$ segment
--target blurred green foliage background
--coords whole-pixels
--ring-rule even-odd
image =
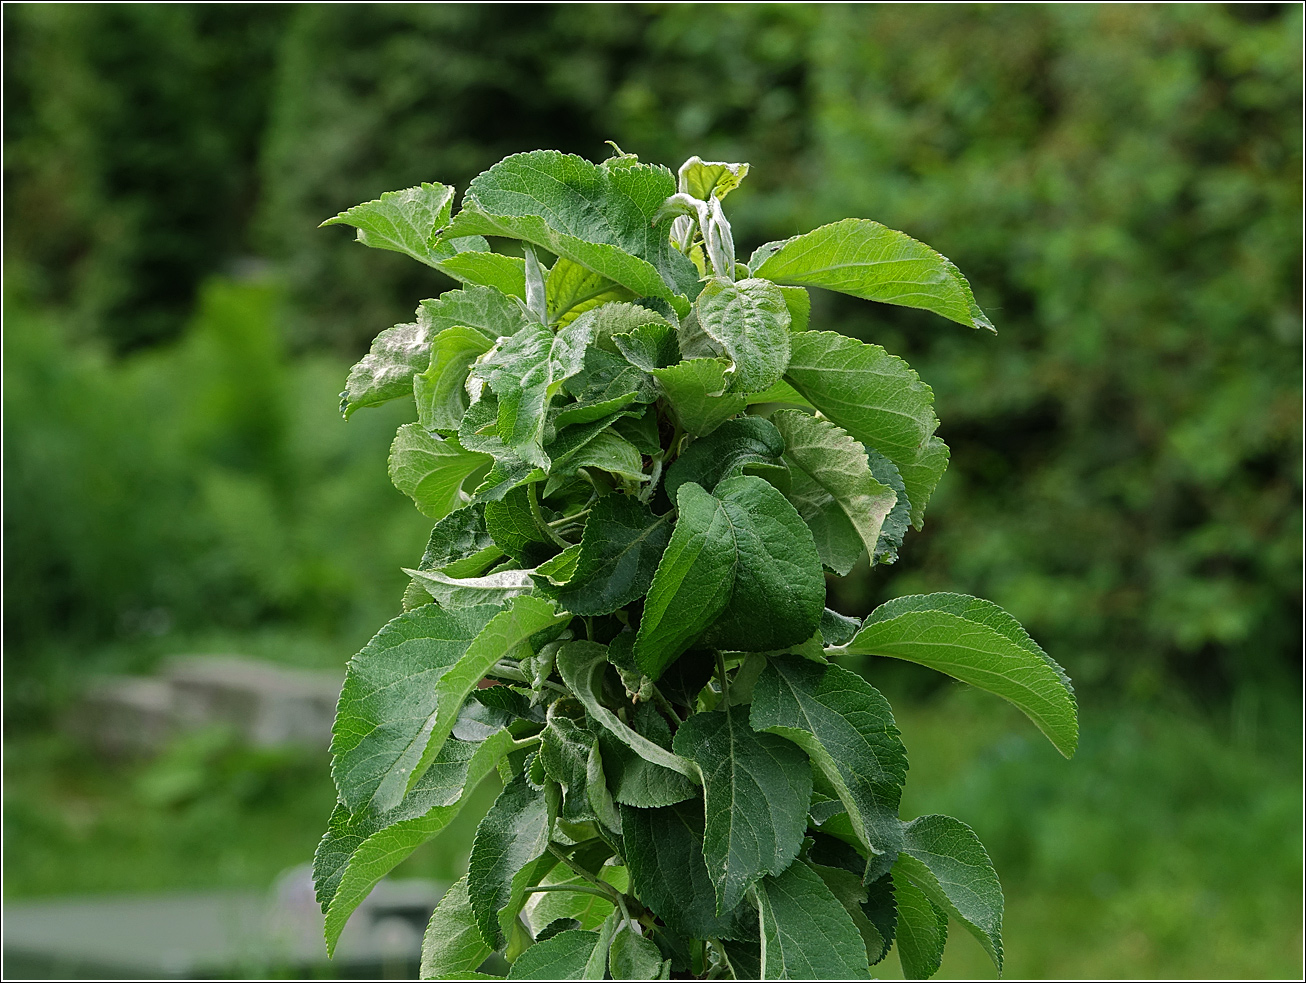
[[[336,668],[397,610],[403,574],[424,546],[424,522],[384,475],[389,436],[407,412],[391,406],[339,421],[334,393],[372,336],[448,285],[434,272],[316,225],[349,205],[428,179],[458,185],[509,153],[546,146],[601,159],[606,139],[672,168],[689,155],[753,163],[749,181],[729,199],[741,250],[849,215],[874,218],[932,244],[965,270],[1000,335],[986,338],[916,312],[818,294],[814,318],[903,355],[932,387],[952,458],[922,533],[910,535],[899,564],[831,585],[838,606],[855,615],[900,594],[949,589],[989,597],[1013,612],[1074,677],[1084,702],[1084,751],[1065,765],[1004,711],[902,666],[869,668],[900,712],[913,767],[907,811],[955,811],[988,842],[1008,892],[1009,971],[1019,976],[1297,975],[1300,971],[1302,9],[1296,5],[22,5],[5,6],[4,574],[6,803],[6,895],[265,880],[308,855],[330,797],[323,766],[245,761],[303,795],[243,798],[225,793],[233,752],[179,750],[213,770],[215,793],[178,802],[140,796],[138,766],[96,765],[49,733],[58,713],[95,672],[145,671],[171,651],[229,650]],[[409,863],[412,870],[448,877],[464,845],[452,839]],[[982,974],[980,950],[956,932],[943,973]],[[211,830],[212,864],[179,862],[198,830]]]

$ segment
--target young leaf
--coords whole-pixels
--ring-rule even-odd
[[[470,475],[492,463],[487,455],[464,449],[454,437],[440,438],[416,424],[405,424],[399,428],[390,450],[389,469],[391,479],[396,488],[408,495],[425,516],[438,520],[466,503],[461,487]]]
[[[525,299],[525,272],[523,259],[490,251],[487,243],[484,248],[467,248],[441,259],[438,269],[468,286],[481,286],[495,289],[506,295]],[[463,243],[486,242],[481,236],[445,240],[446,244],[456,246]]]
[[[590,616],[609,614],[644,595],[652,582],[655,570],[672,534],[671,516],[655,517],[647,506],[627,496],[614,493],[596,502],[586,523],[574,572],[556,598],[560,606],[576,614]]]
[[[590,808],[587,789],[588,767],[591,751],[595,745],[595,738],[580,722],[551,710],[546,728],[542,733],[539,757],[547,775],[560,785],[563,791],[563,800],[560,817],[569,822],[583,822],[595,818]]]
[[[515,920],[528,887],[557,863],[556,858],[547,852],[551,822],[545,794],[532,788],[523,774],[507,784],[477,828],[468,867],[469,896],[483,940],[496,950],[506,944],[509,925]]]
[[[515,656],[531,636],[570,617],[556,614],[550,604],[533,597],[516,597],[502,613],[487,605],[446,611],[435,605],[424,606],[392,620],[350,663],[333,730],[332,771],[342,800],[352,813],[369,810],[380,814],[396,807],[440,751],[468,694],[500,658]]]
[[[806,755],[793,743],[769,734],[758,734],[749,725],[747,707],[735,706],[725,710],[694,714],[681,725],[672,743],[677,753],[693,761],[702,772],[705,794],[706,822],[703,851],[716,896],[718,916],[732,910],[742,901],[746,892],[765,874],[779,874],[794,860],[803,841],[812,786],[811,767]]]
[[[796,410],[780,410],[770,418],[783,438],[785,463],[789,466],[791,486],[788,495],[811,530],[823,563],[841,576],[848,574],[864,550],[874,550],[884,521],[896,502],[896,494],[872,476],[863,446],[838,426]]]
[[[947,936],[947,916],[906,877],[895,871],[892,881],[897,907],[896,945],[904,977],[908,979],[927,979],[939,970]]]
[[[327,832],[314,854],[314,877],[317,894],[325,915],[324,931],[329,955],[333,953],[339,937],[350,915],[384,876],[423,843],[440,833],[459,813],[471,791],[494,770],[512,747],[512,737],[502,728],[478,744],[451,739],[411,793],[394,809],[379,816],[364,813],[352,814],[340,803],[332,813]]]
[[[780,875],[763,879],[757,889],[762,941],[762,979],[817,979],[848,980],[869,978],[867,954],[863,939],[849,914],[816,872],[803,863],[794,863]]]
[[[905,826],[903,851],[894,867],[894,877],[907,879],[939,909],[953,916],[979,941],[1000,973],[1003,961],[1001,930],[1004,900],[999,882],[986,850],[970,827],[949,816],[931,815],[918,818]]]
[[[816,550],[805,524],[779,491],[759,477],[741,476],[722,481],[711,495],[693,482],[681,485],[677,496],[679,519],[649,590],[635,645],[635,659],[641,670],[653,680],[706,629],[708,643],[739,651],[772,651],[807,640],[815,631],[824,606],[825,587]]]
[[[873,477],[882,484],[891,487],[897,496],[897,500],[881,527],[880,534],[872,554],[872,564],[891,564],[897,561],[898,552],[911,521],[911,507],[901,475],[893,462],[873,448],[865,447],[868,463]]]
[[[381,332],[374,340],[368,354],[352,367],[347,378],[345,389],[341,396],[341,410],[347,420],[360,407],[379,405],[392,399],[406,396],[413,388],[413,377],[426,369],[430,360],[432,344],[430,328],[419,323],[397,325]]]
[[[870,879],[888,871],[902,840],[898,809],[907,769],[907,756],[888,703],[878,691],[858,675],[834,665],[819,665],[799,657],[772,657],[755,685],[750,720],[754,728],[783,736],[803,748],[837,792],[862,843],[878,857],[867,869]]]
[[[657,980],[663,968],[663,958],[658,946],[650,939],[639,934],[632,924],[628,923],[615,933],[609,951],[609,969],[614,980]]]
[[[507,447],[527,462],[548,469],[550,461],[543,448],[547,407],[552,397],[560,391],[563,381],[581,370],[586,349],[593,339],[595,323],[591,316],[583,316],[555,333],[545,325],[535,324],[523,328],[480,359],[472,369],[470,385],[486,381],[498,400],[497,433]]]
[[[429,329],[432,338],[447,329],[461,326],[475,329],[493,343],[500,338],[513,335],[529,322],[521,308],[511,297],[497,289],[480,286],[468,286],[462,289],[447,291],[438,298],[422,301],[417,311],[418,324]]]
[[[735,393],[726,394],[728,361],[714,358],[693,358],[664,368],[655,368],[652,372],[684,429],[693,435],[704,436],[719,426],[727,419],[741,412],[747,404],[745,396]]]
[[[658,296],[672,301],[696,279],[689,261],[675,251],[666,236],[652,222],[663,201],[674,192],[674,180],[665,169],[642,165],[608,170],[577,157],[547,150],[509,156],[473,180],[463,198],[462,207],[446,231],[445,236],[490,235],[522,239],[587,268],[630,290],[636,296]]]
[[[549,272],[546,284],[547,312],[549,324],[565,325],[581,314],[604,303],[634,300],[634,294],[628,289],[600,274],[566,258],[559,258]]]
[[[626,857],[633,887],[643,903],[658,915],[674,932],[689,938],[748,939],[757,937],[756,914],[746,902],[724,916],[717,916],[714,889],[703,853],[704,815],[702,800],[697,798],[655,810],[622,806],[621,813]]]
[[[901,473],[912,508],[912,522],[919,530],[929,497],[947,465],[947,446],[932,434],[938,425],[932,392],[904,362],[880,348],[831,332],[808,331],[791,336],[792,353],[786,379],[828,419],[860,441],[873,447],[893,461]]]
[[[747,393],[765,390],[779,381],[788,364],[790,352],[790,315],[782,292],[768,280],[751,278],[735,282],[717,277],[707,283],[697,297],[694,308],[699,326],[731,360],[732,368],[728,374],[730,391]]]
[[[929,310],[963,325],[994,330],[991,323],[976,303],[968,282],[953,263],[934,250],[908,236],[871,220],[848,218],[785,241],[754,270],[756,275],[787,285],[824,287],[864,299]]]
[[[720,199],[739,186],[747,175],[750,167],[749,163],[706,162],[695,156],[690,156],[678,170],[677,190],[703,201],[714,195]]]
[[[603,675],[608,666],[605,649],[599,644],[578,641],[565,643],[559,650],[557,656],[558,669],[567,685],[580,701],[593,720],[650,763],[677,773],[693,781],[698,781],[698,771],[692,763],[672,753],[623,723],[614,712],[600,703]]]
[[[612,342],[629,363],[646,372],[672,365],[681,360],[675,330],[668,322],[660,320],[644,324],[624,332],[612,334]]]
[[[454,254],[454,248],[437,241],[436,233],[448,224],[454,192],[452,187],[436,183],[423,183],[418,186],[404,190],[384,193],[379,199],[357,205],[321,223],[321,227],[344,224],[356,227],[358,241],[366,246],[400,252],[437,269],[441,268],[440,260]]]
[[[1078,737],[1077,705],[1070,683],[1064,672],[1028,635],[1015,619],[994,603],[960,594],[937,593],[893,599],[874,611],[856,636],[845,646],[826,650],[830,655],[865,654],[902,659],[930,667],[1006,699],[1026,714],[1067,758],[1074,754]]]
[[[464,578],[454,578],[439,570],[418,570],[403,568],[405,572],[442,607],[452,609],[489,605],[501,608],[512,598],[531,592],[535,586],[530,570],[506,570],[480,577]]]
[[[770,421],[761,417],[745,417],[726,421],[709,435],[693,441],[680,455],[665,474],[666,495],[674,500],[681,485],[692,481],[710,492],[722,479],[743,474],[746,465],[772,466],[785,450],[785,443],[780,433]]]
[[[430,345],[430,365],[413,378],[413,389],[418,411],[419,423],[428,430],[456,432],[470,403],[465,384],[472,364],[492,347],[493,342],[480,331],[463,326],[454,326],[441,331]]]
[[[468,890],[468,879],[465,875],[446,891],[433,913],[423,938],[419,978],[424,980],[437,979],[472,979],[478,968],[493,951],[482,939],[470,901]]]

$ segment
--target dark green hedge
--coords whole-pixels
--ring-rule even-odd
[[[866,609],[889,593],[948,588],[990,597],[1017,614],[1079,680],[1149,691],[1170,675],[1210,688],[1296,670],[1300,664],[1301,14],[1297,6],[503,5],[6,7],[6,244],[34,270],[37,291],[124,351],[179,331],[201,279],[250,252],[275,260],[296,295],[293,343],[358,354],[373,333],[408,314],[410,297],[445,285],[395,256],[356,248],[341,230],[314,231],[323,217],[381,192],[431,178],[459,184],[506,153],[548,145],[598,158],[608,137],[649,159],[675,163],[689,154],[753,162],[749,183],[731,199],[735,229],[747,246],[851,214],[875,218],[938,246],[965,270],[1001,332],[995,340],[886,307],[869,315],[821,297],[843,329],[902,353],[932,383],[953,459],[925,531],[897,567],[850,584],[843,602]]]

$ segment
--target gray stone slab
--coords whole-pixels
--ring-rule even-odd
[[[310,869],[302,866],[284,874],[270,892],[223,891],[84,897],[5,903],[3,939],[5,978],[189,978],[216,977],[253,978],[309,972],[316,976],[328,969],[321,909],[313,899]],[[330,970],[337,975],[413,973],[420,959],[421,932],[443,889],[431,881],[383,881],[347,924]]]
[[[103,754],[115,757],[143,754],[163,746],[176,730],[173,689],[166,681],[152,678],[115,677],[98,680],[92,684],[66,722],[70,730],[90,743]]]
[[[177,656],[165,662],[162,677],[172,689],[176,719],[183,727],[229,724],[256,746],[270,746],[292,743],[323,747],[329,745],[336,704],[343,681],[343,672],[321,672],[283,667],[242,656]]]

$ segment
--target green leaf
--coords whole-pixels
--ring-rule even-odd
[[[631,924],[627,923],[614,935],[609,952],[609,968],[613,980],[657,980],[663,968],[663,958],[658,946],[650,939],[637,933]]]
[[[803,863],[795,863],[780,875],[764,879],[757,888],[762,938],[762,978],[767,979],[820,979],[845,980],[870,978],[865,944],[852,918],[815,871]]]
[[[654,572],[672,534],[671,516],[655,517],[647,506],[627,496],[614,494],[600,499],[593,506],[582,536],[575,571],[556,598],[560,606],[576,614],[590,616],[610,614],[645,594],[653,580]]]
[[[476,576],[484,571],[503,554],[485,528],[483,506],[467,506],[452,512],[436,523],[418,566],[419,570],[439,570],[452,577]],[[415,581],[411,580],[404,597],[405,611],[429,602],[432,597]]]
[[[486,455],[464,449],[454,437],[442,438],[429,432],[417,424],[405,424],[399,428],[390,450],[389,473],[394,486],[409,496],[424,515],[437,520],[465,504],[462,487],[470,475],[492,462]]]
[[[492,342],[500,338],[513,335],[529,322],[520,306],[507,294],[491,287],[469,286],[461,289],[447,291],[435,299],[423,300],[417,310],[418,324],[428,328],[431,338],[448,329],[461,326],[475,329]]]
[[[565,325],[584,312],[606,303],[632,300],[635,296],[631,291],[606,277],[566,258],[560,258],[554,263],[546,282],[547,312],[549,323]]]
[[[552,151],[539,151],[509,156],[472,180],[461,205],[445,236],[490,235],[522,239],[587,268],[630,290],[636,296],[658,296],[671,301],[696,279],[690,262],[673,249],[664,230],[654,226],[653,219],[665,198],[674,193],[674,180],[667,170],[643,165],[611,169],[599,167],[581,158]]]
[[[380,815],[398,805],[408,788],[408,779],[423,751],[423,740],[429,738],[429,721],[435,710],[435,690],[440,679],[463,658],[472,642],[498,612],[493,608],[485,607],[446,611],[430,604],[391,620],[349,663],[333,729],[332,772],[343,803],[351,813],[371,811]]]
[[[994,330],[991,323],[976,303],[968,282],[953,263],[934,250],[908,236],[871,220],[848,218],[787,240],[753,271],[758,275],[784,285],[824,287],[864,299],[929,310],[963,325]]]
[[[520,563],[534,567],[555,555],[559,547],[538,525],[530,508],[530,493],[525,486],[518,486],[506,494],[501,500],[485,503],[485,524],[496,545]],[[546,521],[557,518],[552,512],[541,507],[541,514]]]
[[[716,914],[715,895],[703,852],[704,814],[702,800],[695,799],[655,810],[622,806],[621,813],[626,856],[633,888],[643,903],[660,917],[672,931],[689,938],[748,939],[757,937],[756,914],[746,902],[722,918]]]
[[[687,482],[693,482],[710,491],[723,479],[743,474],[746,465],[772,465],[785,452],[785,443],[780,433],[769,420],[759,417],[745,417],[726,421],[709,435],[692,441],[666,472],[665,489],[668,496],[674,500],[680,487]]]
[[[564,680],[593,720],[650,763],[679,774],[693,781],[698,781],[698,772],[693,764],[667,750],[623,723],[614,712],[601,704],[603,675],[609,665],[604,647],[592,642],[577,641],[564,644],[557,653],[557,667]]]
[[[840,427],[797,410],[779,410],[770,417],[783,439],[785,463],[789,466],[791,483],[788,497],[811,530],[822,562],[839,575],[847,575],[865,550],[874,551],[884,521],[898,499],[894,490],[872,477],[864,447]]]
[[[882,959],[890,944],[875,924],[868,918],[864,907],[867,900],[867,890],[858,874],[842,869],[809,863],[810,867],[819,875],[826,886],[842,905],[861,935],[865,946],[868,963],[873,964]]]
[[[512,749],[512,738],[506,730],[498,730],[478,744],[450,739],[415,788],[397,807],[379,816],[365,813],[352,814],[340,803],[333,812],[326,833],[314,854],[314,876],[317,892],[325,914],[324,932],[329,954],[333,951],[348,918],[384,876],[423,843],[440,833],[459,813],[468,796]]]
[[[895,872],[892,881],[897,904],[896,945],[904,976],[908,979],[927,979],[939,970],[947,937],[947,915],[938,908],[907,878]]]
[[[780,286],[780,290],[791,318],[790,330],[795,332],[807,330],[810,322],[811,302],[809,293],[805,288],[792,286]]]
[[[479,577],[465,578],[456,578],[437,570],[424,571],[404,568],[405,572],[443,608],[454,609],[490,605],[500,608],[512,598],[530,593],[535,586],[529,570],[505,570]]]
[[[911,502],[913,526],[920,529],[928,499],[947,465],[947,445],[932,435],[939,424],[933,408],[933,393],[906,363],[878,347],[831,332],[809,331],[791,335],[792,353],[786,379],[827,418],[857,439],[886,455],[899,469]]]
[[[560,392],[563,382],[582,368],[586,349],[594,337],[595,321],[590,317],[582,317],[556,332],[540,324],[528,325],[499,344],[472,368],[470,386],[486,382],[498,399],[497,433],[507,447],[527,462],[547,469],[551,463],[543,448],[547,408],[553,396]]]
[[[466,285],[477,285],[496,289],[504,294],[525,299],[525,272],[523,259],[489,251],[487,243],[486,249],[466,249],[440,260],[438,269]],[[479,237],[470,237],[466,239],[445,240],[448,245],[476,240],[485,241]]]
[[[573,474],[586,467],[602,470],[633,482],[647,481],[649,476],[643,473],[643,460],[638,448],[610,429],[603,429],[575,452],[555,464],[552,473],[558,475]]]
[[[841,614],[827,607],[822,614],[820,629],[824,643],[831,645],[843,645],[852,639],[861,626],[860,621]]]
[[[482,939],[494,949],[502,948],[508,941],[508,931],[525,897],[525,890],[556,865],[556,859],[547,852],[551,823],[545,794],[532,788],[524,775],[519,775],[506,785],[477,828],[472,847],[468,870],[469,896]]]
[[[871,879],[887,871],[902,840],[898,809],[907,769],[907,756],[888,703],[878,691],[858,675],[834,665],[820,665],[799,657],[772,657],[755,685],[750,719],[754,728],[780,735],[803,748],[833,787],[847,810],[859,840],[885,861],[868,869]]]
[[[723,480],[711,495],[692,482],[681,485],[677,496],[679,519],[649,590],[635,645],[635,659],[641,670],[653,680],[707,628],[706,641],[717,647],[740,651],[771,651],[804,642],[816,631],[824,606],[825,584],[812,537],[795,510],[774,487],[758,477],[744,476]]]
[[[1001,973],[1003,960],[1001,933],[1004,900],[999,882],[986,850],[969,826],[949,816],[932,815],[920,817],[905,826],[903,852],[894,868],[895,878],[904,877],[929,898],[936,907],[951,915],[979,941]]]
[[[897,501],[882,525],[879,538],[872,554],[873,563],[891,564],[897,561],[899,548],[910,525],[911,507],[901,475],[892,461],[872,448],[867,447],[866,452],[871,473],[880,483],[893,489],[897,496]]]
[[[454,192],[452,187],[436,183],[423,183],[417,187],[385,193],[379,199],[357,205],[323,222],[320,227],[345,224],[357,227],[357,241],[367,246],[399,252],[437,269],[441,268],[440,260],[453,254],[455,248],[437,241],[436,234],[448,224]]]
[[[758,392],[768,388],[780,380],[789,362],[791,318],[782,292],[768,280],[752,278],[735,282],[715,277],[706,284],[696,299],[694,310],[701,328],[731,360],[732,368],[729,373],[729,389],[733,392]]]
[[[706,822],[703,852],[716,894],[718,915],[729,912],[742,901],[746,892],[765,874],[780,874],[796,858],[806,830],[808,805],[812,789],[811,767],[805,754],[793,743],[769,734],[759,734],[750,727],[746,706],[691,715],[679,728],[672,744],[677,753],[693,761],[702,772],[705,795]]]
[[[468,879],[465,875],[448,889],[433,913],[423,938],[419,978],[424,980],[445,978],[462,979],[470,978],[493,950],[482,940],[468,894]]]
[[[874,610],[854,639],[845,646],[827,650],[829,655],[860,654],[897,658],[924,665],[1002,697],[1024,712],[1067,758],[1074,754],[1078,737],[1077,705],[1070,682],[1061,667],[1047,656],[1010,614],[991,602],[950,592],[896,598]]]
[[[502,613],[489,606],[445,610],[436,605],[427,605],[393,619],[350,662],[333,729],[332,770],[342,800],[352,813],[368,810],[380,814],[396,807],[439,753],[468,694],[500,658],[517,656],[533,635],[571,617],[556,614],[551,605],[537,598],[525,596],[512,599]]]
[[[747,394],[746,401],[749,406],[768,403],[779,403],[797,406],[807,409],[815,409],[810,402],[785,381],[782,380],[763,392]]]
[[[463,326],[456,326],[445,329],[436,336],[430,347],[430,365],[415,376],[412,384],[421,426],[429,430],[457,432],[470,400],[465,385],[471,366],[477,358],[489,351],[494,343],[478,330]]]
[[[431,355],[431,333],[424,324],[412,323],[396,325],[381,332],[374,340],[368,354],[351,368],[341,398],[342,413],[347,420],[359,407],[379,405],[393,399],[407,396],[413,389],[413,377],[427,368]]]
[[[742,412],[747,404],[745,397],[736,393],[725,394],[728,364],[727,360],[712,358],[693,358],[664,368],[657,368],[652,371],[684,430],[696,436],[705,436],[730,417]]]

